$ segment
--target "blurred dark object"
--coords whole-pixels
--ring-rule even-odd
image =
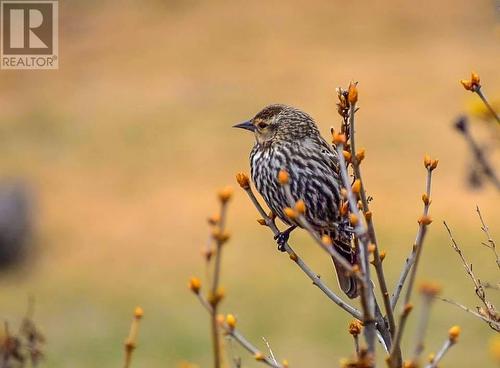
[[[42,360],[44,356],[43,350],[45,342],[45,338],[33,320],[34,308],[34,299],[30,297],[27,312],[23,319],[18,332],[14,334],[9,328],[9,324],[5,321],[3,332],[0,332],[0,368],[8,368],[25,367],[28,360],[31,364],[31,367],[37,367]]]
[[[27,185],[19,181],[5,181],[0,183],[0,270],[16,264],[25,259],[29,249],[33,225],[32,216],[32,212],[33,206],[31,193]]]
[[[500,192],[500,181],[495,170],[488,157],[485,145],[477,142],[470,132],[468,118],[465,116],[461,116],[455,121],[454,125],[455,129],[463,136],[469,147],[472,159],[470,165],[467,176],[468,184],[473,188],[481,188],[485,181],[490,181]]]

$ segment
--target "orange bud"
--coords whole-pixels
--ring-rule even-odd
[[[298,257],[296,253],[292,252],[293,253],[290,253],[289,257],[292,261],[296,262],[298,261]]]
[[[343,150],[343,155],[346,162],[350,162],[351,160],[352,155],[351,154],[349,151]]]
[[[347,215],[349,206],[347,202],[345,201],[343,201],[340,206],[340,207],[339,211],[341,216],[343,217]]]
[[[469,91],[472,91],[473,89],[473,85],[471,81],[469,80],[460,80],[460,82],[465,89]]]
[[[411,303],[407,303],[404,307],[403,309],[403,313],[405,314],[409,314],[413,308],[413,305]]]
[[[433,363],[435,358],[435,354],[434,353],[430,353],[428,356],[428,359],[429,363]]]
[[[236,174],[236,179],[241,188],[245,189],[245,190],[250,188],[250,183],[248,175],[245,173],[241,172]]]
[[[351,105],[355,104],[358,100],[358,94],[357,83],[351,82],[348,89],[348,100]]]
[[[373,253],[374,252],[376,248],[375,244],[370,243],[368,246],[368,251],[369,253]]]
[[[437,165],[438,167],[439,160],[435,159],[433,161],[432,159],[430,166],[430,170],[432,170],[436,169]]]
[[[192,291],[197,294],[201,288],[201,282],[199,278],[195,277],[191,277],[189,281],[189,289]]]
[[[441,289],[441,288],[437,283],[431,282],[425,282],[420,285],[419,290],[423,295],[430,297],[434,297],[440,293]]]
[[[278,174],[278,180],[281,185],[285,185],[289,183],[289,174],[284,170],[280,170]]]
[[[229,328],[231,331],[234,330],[234,329],[236,325],[236,319],[234,315],[232,314],[228,314],[226,317],[226,323]]]
[[[353,184],[352,187],[352,192],[355,194],[359,194],[361,190],[361,181],[358,179],[356,179]]]
[[[261,352],[257,352],[254,354],[254,358],[258,361],[265,361],[265,357]]]
[[[424,156],[424,166],[425,168],[429,168],[431,164],[431,159],[429,155],[427,154],[425,155]]]
[[[289,368],[289,364],[287,360],[285,358],[282,362],[282,364],[283,368]]]
[[[408,360],[403,363],[403,368],[417,368],[417,366],[416,362],[415,362],[411,360]]]
[[[419,218],[418,223],[425,226],[430,225],[432,222],[432,220],[430,216],[429,216],[424,215]]]
[[[212,298],[210,298],[213,305],[215,305],[219,303],[225,296],[225,291],[223,287],[218,287],[215,293],[215,295],[212,295]]]
[[[379,253],[381,261],[383,261],[385,259],[386,255],[386,251],[380,251],[380,255]]]
[[[356,159],[359,164],[365,157],[365,149],[362,149],[356,153]]]
[[[430,200],[427,194],[425,192],[422,196],[422,200],[425,205],[429,205],[431,201]]]
[[[454,343],[457,342],[459,335],[460,337],[461,330],[460,326],[456,325],[450,328],[448,332],[449,336],[449,340]]]
[[[343,134],[338,133],[334,133],[333,138],[333,143],[336,145],[345,145],[346,141],[346,136]]]
[[[222,314],[217,314],[216,319],[216,320],[219,325],[222,325],[224,323],[225,319],[224,315]]]
[[[297,212],[293,209],[289,207],[284,208],[284,213],[288,218],[292,219],[292,220],[297,218]]]
[[[140,319],[142,318],[144,314],[144,309],[139,306],[135,308],[134,312],[134,316],[136,319]]]
[[[219,214],[215,214],[208,218],[208,223],[213,226],[217,225],[219,223],[220,219],[220,215]]]
[[[480,82],[480,76],[476,73],[474,72],[475,71],[471,72],[471,77],[470,82],[474,85],[475,85],[479,86]]]
[[[359,221],[358,222],[358,217],[354,214],[352,212],[349,216],[349,220],[352,225],[355,226],[357,225]]]
[[[368,211],[364,213],[365,217],[366,220],[369,221],[372,219],[372,212],[370,211]]]
[[[226,187],[219,191],[218,195],[219,199],[222,203],[226,203],[227,202],[231,199],[233,191],[233,189],[229,186]]]
[[[331,246],[332,245],[332,241],[331,237],[325,234],[324,234],[321,239],[323,244],[327,246]]]
[[[361,332],[362,326],[360,321],[356,319],[356,320],[351,321],[348,328],[349,333],[353,336],[358,336]]]
[[[295,205],[295,210],[300,214],[305,214],[306,210],[306,206],[304,201],[300,199],[300,200],[297,201]]]
[[[221,245],[225,243],[229,240],[230,236],[230,234],[229,233],[225,231],[223,232],[219,229],[214,229],[212,232],[212,236],[214,240],[215,240]]]
[[[257,219],[257,221],[260,225],[264,226],[267,225],[265,220],[261,218]]]

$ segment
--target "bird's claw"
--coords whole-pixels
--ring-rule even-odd
[[[296,225],[293,225],[284,231],[277,234],[274,238],[277,242],[278,246],[278,250],[282,252],[285,252],[286,250],[285,246],[289,238],[290,234],[296,227]]]
[[[290,235],[289,232],[285,231],[283,232],[281,232],[274,237],[274,238],[277,242],[279,251],[284,252],[286,251],[285,246],[288,240]]]

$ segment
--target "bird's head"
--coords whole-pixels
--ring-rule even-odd
[[[290,141],[309,137],[318,136],[319,132],[312,118],[307,114],[295,108],[289,106],[278,104],[274,104],[266,107],[258,113],[252,119],[236,125],[234,127],[248,130],[254,132],[256,139],[259,144],[269,144],[278,141]]]

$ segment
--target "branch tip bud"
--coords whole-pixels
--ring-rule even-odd
[[[358,95],[357,82],[351,82],[348,88],[348,100],[351,105],[355,104],[358,100]]]
[[[189,289],[196,294],[198,294],[201,288],[201,281],[199,278],[195,277],[191,277],[188,285]]]
[[[460,326],[456,325],[455,325],[451,327],[448,332],[450,342],[456,343],[461,332],[461,330]]]
[[[226,187],[222,189],[218,192],[218,196],[219,200],[223,203],[227,203],[231,198],[233,193],[233,188],[229,186]]]
[[[234,315],[232,314],[227,314],[226,319],[226,323],[230,330],[233,331],[236,325],[236,319]]]
[[[243,172],[240,172],[236,174],[236,179],[241,188],[246,190],[250,188],[250,182],[249,178],[247,174]]]
[[[296,219],[298,214],[297,213],[295,210],[289,207],[285,207],[283,211],[285,215],[289,218],[293,220]]]
[[[305,214],[306,210],[306,206],[304,201],[301,199],[297,201],[295,205],[295,209],[298,213],[302,215]]]

